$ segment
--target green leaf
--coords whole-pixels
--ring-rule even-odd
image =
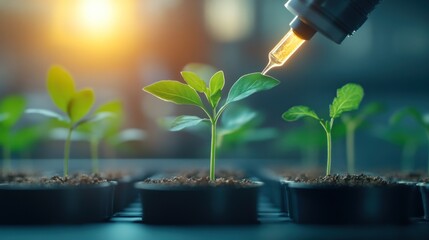
[[[406,117],[410,117],[414,119],[417,123],[423,127],[427,127],[425,126],[427,125],[423,115],[417,109],[413,107],[406,107],[395,112],[389,120],[390,124],[397,124]]]
[[[170,102],[177,104],[193,105],[203,107],[203,104],[198,94],[192,88],[185,84],[172,80],[163,80],[158,82],[157,82],[143,88],[143,90],[151,94],[160,99],[165,101]]]
[[[337,95],[334,100],[332,104],[330,106],[330,117],[332,118],[336,118],[340,116],[343,112],[346,112],[357,109],[359,106],[364,94],[363,88],[359,85],[351,83],[349,83],[337,90]]]
[[[89,89],[84,89],[74,94],[72,98],[69,103],[67,112],[70,119],[72,123],[75,123],[81,120],[91,109],[95,101],[95,95],[93,90],[88,88]]]
[[[181,74],[183,78],[188,85],[195,90],[199,92],[204,93],[207,91],[207,87],[205,82],[199,76],[193,72],[187,71],[182,71]]]
[[[209,84],[209,81],[212,76],[217,72],[217,69],[214,67],[210,65],[199,63],[188,63],[183,69],[183,71],[188,71],[196,73],[200,78],[204,80],[205,83]]]
[[[71,75],[63,68],[55,65],[51,67],[48,73],[47,82],[47,89],[50,96],[55,105],[61,110],[67,114],[69,101],[71,100],[76,91],[74,81]]]
[[[37,114],[42,115],[49,118],[57,120],[63,122],[68,122],[68,120],[63,116],[53,111],[44,109],[28,109],[24,111],[26,112],[24,113],[29,114]]]
[[[15,132],[12,136],[10,143],[11,150],[17,152],[27,150],[33,146],[43,135],[45,133],[44,128],[38,125],[34,126],[21,128]]]
[[[225,84],[224,74],[223,71],[218,71],[211,77],[209,85],[210,93],[209,101],[214,109],[218,104],[221,98],[221,92]]]
[[[221,128],[224,132],[231,132],[235,131],[240,128],[245,126],[252,121],[258,120],[255,118],[258,116],[257,112],[253,111],[250,109],[243,107],[234,107],[236,108],[231,108],[225,112],[221,120],[222,125]]]
[[[209,121],[208,119],[205,119],[194,116],[183,115],[183,116],[176,117],[170,124],[169,130],[172,131],[179,131],[185,128],[190,127],[197,125],[202,122]]]
[[[11,128],[21,117],[24,112],[25,108],[26,102],[24,98],[20,96],[12,95],[14,96],[9,96],[3,99],[0,103],[0,113],[2,116],[2,120],[0,120],[0,125],[1,125],[6,128]]]
[[[226,104],[241,100],[253,94],[264,90],[268,90],[274,87],[279,84],[279,81],[271,77],[263,75],[260,73],[252,73],[250,74],[244,75],[237,80],[233,85],[230,90],[226,102]]]
[[[309,117],[317,120],[320,121],[320,119],[317,115],[313,110],[306,106],[296,106],[292,107],[282,114],[282,118],[286,121],[295,121],[304,117]]]
[[[107,142],[112,145],[116,145],[122,144],[126,142],[135,141],[141,141],[145,139],[146,137],[146,132],[145,132],[140,129],[131,128],[123,130],[116,135],[110,137]]]
[[[383,112],[385,109],[384,105],[378,102],[373,102],[368,104],[367,104],[362,108],[361,113],[362,118],[368,117],[368,116]]]
[[[108,112],[117,115],[122,115],[123,113],[123,107],[121,102],[116,100],[114,100],[101,105],[95,110],[95,113],[106,112]]]

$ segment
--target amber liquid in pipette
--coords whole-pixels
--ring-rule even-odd
[[[268,64],[262,72],[264,75],[271,69],[275,67],[282,66],[299,48],[305,41],[306,40],[302,39],[295,34],[292,29],[281,39],[281,40],[269,53],[268,57],[269,61]]]

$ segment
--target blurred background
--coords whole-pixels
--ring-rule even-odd
[[[133,142],[116,150],[104,145],[100,156],[104,158],[209,158],[209,128],[203,128],[199,131],[168,132],[159,125],[160,119],[181,114],[202,114],[192,107],[178,106],[163,102],[142,91],[142,87],[162,79],[180,79],[180,71],[186,64],[194,62],[210,64],[225,72],[227,90],[242,74],[261,71],[267,63],[267,54],[289,29],[288,23],[295,17],[284,7],[285,0],[120,0],[0,0],[0,99],[12,94],[19,94],[27,99],[27,108],[42,108],[55,109],[46,91],[46,74],[51,64],[61,64],[72,74],[79,88],[94,87],[98,105],[109,100],[121,100],[124,106],[124,127],[145,130],[144,140]],[[389,118],[395,110],[408,106],[414,106],[424,112],[429,110],[429,2],[425,0],[384,0],[371,14],[368,20],[354,35],[338,45],[319,34],[305,44],[283,67],[271,70],[269,74],[279,79],[282,83],[275,89],[249,97],[241,104],[258,112],[258,122],[251,127],[268,131],[251,141],[255,134],[248,134],[249,142],[237,143],[231,140],[231,145],[219,150],[220,158],[237,158],[274,159],[282,163],[299,163],[310,150],[295,145],[311,145],[313,162],[325,164],[325,146],[314,142],[312,135],[297,144],[287,134],[305,126],[305,122],[285,123],[280,115],[290,107],[297,104],[310,106],[323,117],[328,117],[328,107],[335,95],[336,89],[349,82],[357,82],[365,88],[365,96],[362,106],[375,101],[384,105],[384,111],[371,117],[368,124],[356,133],[356,155],[357,169],[395,169],[400,167],[404,149],[404,142],[391,140],[386,134],[390,129]],[[24,154],[14,153],[13,158],[62,158],[63,141],[50,139],[47,133]],[[422,140],[415,143],[411,152],[417,169],[425,169],[428,145],[423,130],[411,121],[404,121],[405,133],[413,132]],[[333,144],[333,169],[345,170],[345,149],[344,136],[339,129]],[[86,143],[76,142],[72,146],[71,158],[89,158],[89,149]],[[16,127],[40,124],[44,119],[25,114]],[[315,136],[324,132],[318,125],[313,130]]]

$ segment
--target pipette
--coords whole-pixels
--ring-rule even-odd
[[[296,16],[290,24],[291,29],[271,51],[268,56],[269,60],[268,64],[262,72],[264,74],[274,67],[282,66],[300,47],[306,41],[311,39],[316,32],[319,32],[329,39],[339,44],[348,36],[352,35],[367,19],[368,15],[381,0],[292,0],[288,0],[285,5],[288,10]]]
[[[271,51],[269,52],[268,57],[269,61],[268,64],[262,72],[262,74],[266,74],[271,68],[282,66],[300,47],[305,41],[305,40],[301,38],[294,33],[292,29],[291,29]]]

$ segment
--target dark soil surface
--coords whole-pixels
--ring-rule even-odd
[[[118,181],[127,180],[131,179],[132,173],[123,171],[111,171],[107,172],[103,172],[98,175],[108,180]]]
[[[233,170],[219,169],[221,170],[216,171],[215,176],[220,178],[233,179],[241,179],[245,178],[246,174],[245,173],[241,171]],[[203,170],[195,169],[193,170],[181,172],[177,175],[182,176],[189,178],[201,178],[208,177],[209,175],[209,170]]]
[[[10,172],[4,174],[0,173],[0,183],[17,182],[19,182],[27,180],[30,176],[34,176],[34,174],[27,173],[21,172]]]
[[[322,184],[335,185],[358,186],[383,186],[391,184],[391,183],[380,177],[376,176],[369,176],[364,174],[354,175],[340,175],[336,174],[332,175],[323,176],[315,178],[307,178],[305,177],[293,179],[297,182],[301,182],[313,184]]]
[[[154,184],[162,184],[176,186],[229,186],[246,187],[256,185],[253,181],[246,179],[240,179],[240,180],[232,178],[227,178],[219,177],[214,181],[210,181],[208,176],[204,176],[206,177],[174,176],[176,177],[157,179],[147,179],[143,182]]]
[[[74,174],[67,177],[58,176],[54,176],[49,178],[45,177],[28,177],[20,179],[16,179],[8,183],[15,184],[38,185],[46,186],[53,185],[68,185],[72,186],[85,185],[100,184],[108,181],[104,178],[100,177],[99,175]]]
[[[391,181],[405,181],[416,182],[420,182],[426,178],[425,177],[424,173],[420,172],[411,172],[405,173],[398,172],[394,173],[386,174],[387,179],[388,179]],[[425,179],[429,180],[429,178],[427,178]]]
[[[273,171],[276,175],[281,177],[282,179],[287,180],[294,181],[296,178],[297,180],[302,179],[315,178],[324,174],[323,170],[319,169],[313,169],[305,171],[301,169],[278,169]]]

